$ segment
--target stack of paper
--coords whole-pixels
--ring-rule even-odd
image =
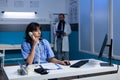
[[[51,70],[62,69],[59,64],[53,63],[44,63],[40,65],[45,69]]]

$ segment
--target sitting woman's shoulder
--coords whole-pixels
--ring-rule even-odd
[[[43,42],[50,42],[46,39],[42,39]]]

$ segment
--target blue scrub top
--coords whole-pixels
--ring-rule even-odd
[[[34,57],[33,64],[36,63],[38,63],[38,57],[39,53],[38,55],[39,51],[40,51],[40,63],[44,63],[48,62],[49,57],[50,58],[53,58],[54,56],[54,54],[49,43],[46,39],[41,39],[43,40],[40,40],[38,44],[40,44],[36,46],[35,53]],[[26,42],[23,42],[21,46],[21,51],[24,59],[28,59],[27,58],[29,55],[31,50],[31,46],[30,43]]]

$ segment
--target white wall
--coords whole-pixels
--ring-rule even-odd
[[[35,21],[37,21],[41,23],[44,24],[49,24],[50,22],[50,15],[54,13],[67,13],[67,9],[66,6],[67,8],[66,4],[67,0],[1,0],[0,3],[1,7],[0,5],[0,12],[3,11],[24,11],[22,12],[27,11],[36,11],[37,13],[37,20],[35,18]],[[30,20],[26,19],[27,20],[23,19],[25,20],[16,19],[18,20],[14,19],[3,19],[2,16],[4,14],[0,13],[0,21],[1,25],[3,23],[26,23],[32,21],[34,21],[34,19]]]

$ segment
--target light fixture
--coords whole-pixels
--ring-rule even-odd
[[[13,12],[1,11],[2,14],[3,12],[3,18],[35,18],[35,14],[36,16],[37,12]]]

